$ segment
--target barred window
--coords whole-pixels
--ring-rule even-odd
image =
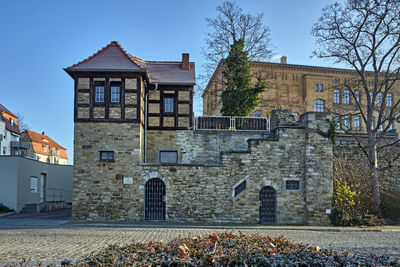
[[[288,180],[285,182],[285,186],[286,190],[299,190],[300,188],[300,182],[297,180]]]
[[[100,151],[100,160],[105,161],[114,161],[114,152],[112,151]]]

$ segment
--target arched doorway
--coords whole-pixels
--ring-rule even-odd
[[[166,216],[166,212],[165,193],[165,184],[160,178],[154,178],[147,181],[145,185],[145,220],[165,220]]]
[[[276,191],[273,187],[269,186],[264,186],[260,191],[260,205],[259,209],[260,223],[263,224],[275,224],[276,222]]]

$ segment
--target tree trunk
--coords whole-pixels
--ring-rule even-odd
[[[370,145],[369,149],[370,163],[370,175],[371,175],[370,179],[372,198],[372,205],[373,211],[376,215],[380,213],[380,186],[379,179],[378,162],[376,144],[375,140],[369,140],[371,145]],[[374,139],[373,136],[372,139]]]

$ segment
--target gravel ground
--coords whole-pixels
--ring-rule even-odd
[[[237,234],[239,230],[226,229],[207,227],[208,228],[165,227],[150,226],[146,227],[128,227],[62,226],[54,228],[6,229],[0,231],[0,266],[23,258],[29,258],[49,262],[59,262],[66,259],[77,260],[92,252],[100,250],[109,244],[117,243],[121,244],[132,242],[147,242],[151,240],[159,240],[168,241],[180,235],[184,236],[201,234],[206,235],[210,233],[231,231]],[[400,232],[371,232],[349,231],[338,232],[326,231],[294,230],[251,229],[248,227],[240,230],[244,233],[257,233],[265,235],[277,236],[282,235],[294,241],[337,251],[348,251],[352,253],[363,254],[370,253],[380,255],[384,254],[400,258]]]

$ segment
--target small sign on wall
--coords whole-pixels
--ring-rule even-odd
[[[331,214],[332,212],[332,210],[330,209],[326,209],[326,214]]]
[[[133,177],[124,177],[123,180],[123,184],[133,184]]]

